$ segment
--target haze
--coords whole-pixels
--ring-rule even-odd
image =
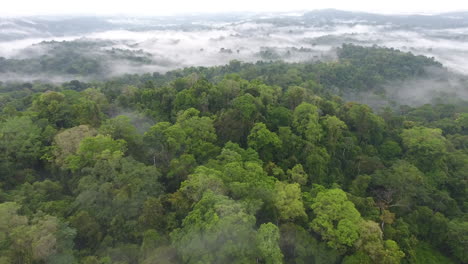
[[[410,1],[400,0],[386,1],[356,0],[352,1],[342,0],[316,1],[297,0],[281,1],[270,1],[266,0],[254,1],[245,0],[231,1],[204,0],[194,1],[181,0],[161,1],[136,0],[132,1],[122,0],[104,0],[100,1],[90,0],[72,1],[50,0],[37,1],[33,0],[19,0],[15,1],[4,1],[0,12],[1,16],[21,16],[73,14],[83,14],[106,15],[116,14],[139,15],[168,15],[199,12],[204,13],[237,12],[291,12],[295,11],[334,8],[343,10],[377,12],[382,13],[437,13],[464,10],[468,10],[468,2],[463,0],[429,1]]]

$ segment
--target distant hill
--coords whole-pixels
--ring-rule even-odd
[[[463,27],[468,26],[468,12],[457,12],[432,15],[420,15],[416,14],[412,15],[388,15],[360,12],[354,12],[331,9],[323,9],[309,12],[303,15],[304,19],[309,21],[314,20],[319,21],[342,20],[352,20],[361,21],[363,20],[372,23],[382,24],[389,23],[395,24],[400,26],[421,27],[441,28],[450,27]]]
[[[188,29],[205,28],[204,23],[198,22],[217,23],[221,22],[230,23],[252,20],[256,21],[277,20],[291,22],[301,21],[307,23],[332,23],[338,21],[357,21],[375,24],[391,24],[403,27],[448,28],[468,26],[468,12],[456,12],[433,15],[388,15],[360,12],[354,12],[332,9],[324,9],[307,12],[302,16],[285,16],[281,13],[275,14],[231,13],[212,15],[195,14],[184,16],[164,17],[121,17],[109,16],[95,17],[87,16],[81,17],[77,16],[71,17],[34,17],[0,18],[0,40],[6,41],[11,40],[35,37],[39,38],[78,35],[109,30],[132,30],[139,31],[155,29]]]

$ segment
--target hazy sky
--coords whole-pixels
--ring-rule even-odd
[[[59,14],[115,14],[168,15],[180,13],[205,12],[210,13],[236,11],[287,11],[308,10],[328,8],[333,8],[347,10],[355,10],[385,13],[435,13],[459,10],[468,10],[468,0],[353,0],[328,0],[324,1],[316,0],[227,0],[146,0],[1,0],[0,16]]]

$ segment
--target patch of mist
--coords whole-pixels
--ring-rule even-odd
[[[110,118],[114,118],[118,116],[125,116],[129,118],[132,125],[136,127],[138,134],[143,135],[147,130],[148,132],[149,128],[155,124],[155,121],[141,113],[126,109],[117,108],[112,111]]]
[[[65,74],[45,74],[47,73],[39,74],[25,74],[19,73],[8,72],[4,73],[0,73],[0,82],[16,82],[20,80],[22,82],[36,82],[47,83],[58,84],[66,82],[73,80],[77,80],[83,82],[88,82],[96,80],[96,78],[92,76],[67,75]]]
[[[342,94],[341,97],[346,101],[354,102],[358,102],[369,106],[373,109],[377,111],[380,109],[387,107],[391,107],[393,106],[392,101],[383,94],[379,94],[372,92],[347,92],[349,93]]]
[[[377,110],[387,107],[395,108],[399,105],[409,105],[415,107],[431,103],[438,98],[452,98],[468,100],[468,77],[439,68],[427,68],[427,76],[420,78],[415,78],[399,81],[395,81],[383,85],[380,93],[368,92],[357,92],[359,93],[349,92],[341,96],[348,101],[354,101],[366,104]]]
[[[387,98],[398,102],[401,104],[405,104],[414,106],[418,106],[424,104],[429,103],[439,96],[447,96],[456,97],[464,100],[468,100],[468,81],[467,77],[449,72],[442,69],[430,69],[427,77],[402,81],[398,81],[384,86]]]

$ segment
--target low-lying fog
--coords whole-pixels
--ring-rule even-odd
[[[226,23],[222,18],[202,20],[195,16],[193,21],[174,18],[163,24],[161,19],[137,18],[118,19],[114,18],[101,18],[94,28],[88,28],[78,35],[72,24],[58,32],[50,31],[55,23],[67,23],[67,20],[48,20],[45,26],[37,25],[44,20],[18,19],[0,20],[0,57],[11,58],[24,58],[24,50],[43,41],[74,41],[78,40],[95,41],[111,41],[99,48],[104,50],[114,48],[133,50],[142,50],[153,55],[153,64],[133,69],[124,63],[112,65],[114,74],[129,72],[158,71],[163,72],[171,69],[189,66],[208,66],[225,64],[234,59],[249,61],[282,59],[288,61],[297,61],[333,59],[333,48],[345,43],[353,43],[363,45],[381,45],[428,56],[435,58],[451,69],[468,74],[468,27],[440,28],[435,24],[433,29],[426,27],[407,26],[390,22],[384,23],[362,20],[345,20],[333,19],[317,21],[309,19],[301,19],[303,16],[285,14],[258,19],[253,16],[249,18],[239,17],[236,22],[231,16]],[[78,28],[85,19],[68,21]],[[91,54],[97,50],[88,50]],[[36,56],[43,55],[37,52]]]
[[[460,17],[448,16],[430,18],[420,16],[410,17],[369,15],[357,16],[352,13],[327,11],[305,14],[235,15],[210,17],[158,18],[72,18],[0,19],[0,56],[9,59],[22,59],[38,57],[53,53],[61,43],[41,43],[51,41],[85,43],[98,43],[94,45],[85,45],[78,51],[91,57],[99,55],[106,68],[105,74],[112,76],[128,73],[161,72],[188,66],[209,66],[225,64],[234,59],[249,62],[261,60],[283,60],[291,62],[335,59],[334,49],[344,43],[353,43],[361,45],[376,45],[396,48],[402,50],[433,57],[454,72],[468,75],[468,15],[464,14]],[[42,75],[23,75],[19,73],[2,72],[0,76],[3,80],[22,79],[31,79]],[[120,54],[128,51],[140,52],[136,59],[140,63],[135,63],[135,57]],[[61,80],[78,76],[48,76],[52,80]],[[118,51],[121,57],[116,58],[113,49]]]

